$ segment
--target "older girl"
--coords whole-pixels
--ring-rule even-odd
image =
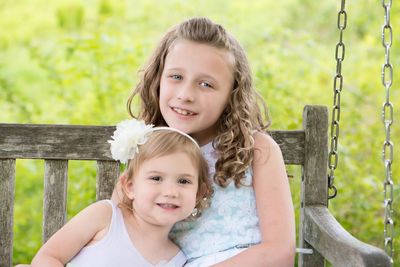
[[[201,146],[209,165],[214,192],[210,206],[197,221],[176,223],[171,236],[181,247],[188,258],[187,266],[292,266],[294,262],[295,242],[294,214],[289,186],[281,151],[277,144],[265,131],[269,123],[264,122],[266,114],[261,112],[262,101],[254,88],[248,61],[245,52],[236,39],[221,26],[205,18],[192,18],[170,29],[161,40],[141,74],[140,81],[128,101],[129,113],[134,116],[131,105],[135,96],[140,96],[141,106],[138,117],[158,126],[163,125],[176,128],[192,136]]]

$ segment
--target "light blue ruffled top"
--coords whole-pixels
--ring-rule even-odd
[[[212,198],[210,207],[203,212],[200,218],[194,221],[184,221],[176,223],[170,234],[171,239],[177,243],[185,254],[189,261],[199,257],[208,255],[229,249],[234,247],[239,248],[247,247],[252,244],[256,244],[261,242],[261,236],[257,214],[254,190],[252,186],[252,173],[251,168],[249,168],[243,181],[246,186],[235,187],[234,182],[232,182],[225,188],[219,186],[213,182],[213,175],[215,171],[215,163],[217,159],[217,154],[211,142],[201,147],[202,151],[209,165],[210,179],[213,185],[214,193]]]

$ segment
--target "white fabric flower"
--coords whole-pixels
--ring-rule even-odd
[[[132,119],[130,120],[125,120],[117,124],[116,129],[112,137],[110,137],[114,140],[107,140],[111,145],[111,152],[113,160],[118,160],[122,163],[127,164],[128,160],[134,158],[135,154],[139,152],[138,146],[143,144],[147,141],[148,133],[152,132],[153,124],[146,125],[144,121]]]

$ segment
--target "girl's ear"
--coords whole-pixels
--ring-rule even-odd
[[[205,183],[201,183],[199,186],[197,195],[196,200],[196,206],[202,202],[204,198],[207,198],[208,196],[208,189]]]
[[[126,172],[125,172],[120,176],[120,180],[122,188],[122,189],[126,196],[131,200],[135,199],[134,198],[134,187],[133,179],[129,179],[129,178]]]

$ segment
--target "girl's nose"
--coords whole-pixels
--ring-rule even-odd
[[[187,102],[193,102],[194,100],[194,91],[192,85],[188,82],[187,82],[183,84],[182,85],[178,91],[177,94],[177,98],[180,100]]]
[[[163,188],[163,196],[171,198],[177,198],[179,194],[177,186],[174,184],[165,184],[165,186]]]

